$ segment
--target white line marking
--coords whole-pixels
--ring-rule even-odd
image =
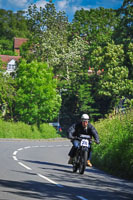
[[[19,148],[18,151],[24,150],[23,149],[23,148]]]
[[[13,159],[17,161],[18,159],[17,160],[16,156],[13,156]]]
[[[28,149],[32,147],[28,146],[26,147],[24,147],[24,149]]]
[[[49,182],[54,184],[58,186],[59,187],[63,187],[63,186],[48,178],[47,177],[40,174],[37,174],[38,176],[48,181]]]
[[[33,170],[32,169],[20,162],[17,163],[19,164],[25,168],[29,170]]]
[[[39,146],[42,147],[47,147],[45,146],[41,145],[43,146]]]
[[[13,155],[16,155],[18,152],[19,151],[14,151]]]
[[[82,200],[87,200],[87,199],[81,196],[75,196],[78,198]]]
[[[57,147],[61,147],[63,145],[56,145]]]
[[[64,145],[64,147],[69,147],[69,145]]]
[[[31,146],[34,148],[40,147],[38,146]]]

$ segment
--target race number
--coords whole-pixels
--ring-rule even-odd
[[[89,145],[89,143],[87,139],[82,139],[81,142],[81,146],[83,146],[88,147]]]

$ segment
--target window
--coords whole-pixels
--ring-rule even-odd
[[[12,64],[8,64],[7,69],[8,70],[15,70],[16,66],[17,65]]]

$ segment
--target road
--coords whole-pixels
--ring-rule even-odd
[[[31,200],[35,199],[40,200],[44,199],[47,200],[55,200],[59,199],[64,200],[122,200],[133,199],[133,182],[128,181],[111,176],[93,167],[91,168],[88,167],[83,175],[81,175],[78,173],[72,173],[72,166],[67,164],[68,158],[68,153],[71,145],[70,141],[66,140],[59,139],[51,140],[34,140],[14,140],[0,139],[0,200]]]

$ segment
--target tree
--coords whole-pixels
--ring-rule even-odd
[[[121,16],[120,17],[120,21],[117,28],[116,29],[114,33],[114,38],[117,43],[121,43],[124,44],[128,43],[133,42],[133,33],[132,35],[133,31],[133,1],[131,0],[124,0],[123,3],[123,4],[119,10],[118,8],[117,15]]]
[[[15,115],[17,118],[17,120],[20,120],[26,123],[32,124],[36,123],[39,128],[42,122],[47,122],[57,117],[60,107],[61,103],[61,99],[59,94],[57,94],[56,87],[56,81],[53,77],[52,68],[48,67],[46,63],[39,63],[35,61],[32,62],[28,64],[23,59],[18,68],[17,73],[16,79],[17,83],[16,102]]]
[[[13,11],[9,10],[7,11],[3,9],[0,9],[0,37],[5,39],[12,40],[14,36],[15,37],[23,37],[25,38],[29,36],[29,27],[27,25],[27,19],[26,21],[24,14],[26,13],[23,11],[18,11],[17,13],[13,13]]]
[[[104,70],[104,72],[100,75],[98,84],[97,93],[102,96],[109,97],[111,101],[111,109],[115,104],[115,103],[119,101],[119,100],[122,96],[129,97],[132,93],[133,83],[132,81],[128,79],[128,69],[125,65],[124,67],[124,54],[123,45],[115,45],[113,41],[111,45],[110,42],[108,45],[103,48],[99,47],[96,47],[98,48],[94,50],[91,56],[91,62],[93,65],[96,71],[97,71],[99,66],[102,66]]]
[[[112,9],[105,9],[101,7],[100,8],[87,10],[82,9],[78,11],[76,11],[74,17],[72,25],[72,34],[81,36],[85,37],[83,38],[88,41],[89,45],[93,45],[92,44],[96,46],[99,45],[105,45],[106,43],[111,41],[113,32],[115,27],[116,27],[119,20],[119,19],[116,15],[116,11]]]
[[[62,54],[58,57],[59,61],[59,66],[61,66],[62,70],[58,77],[60,78],[60,82],[58,87],[67,89],[67,91],[63,92],[62,95],[62,102],[61,113],[63,117],[64,115],[63,122],[66,121],[66,123],[70,123],[70,120],[74,118],[75,119],[79,119],[82,113],[85,112],[90,113],[91,117],[93,117],[97,115],[97,110],[93,106],[95,102],[92,96],[91,91],[92,87],[92,83],[89,83],[88,70],[87,56],[89,47],[87,42],[82,39],[80,36],[73,38],[73,40],[69,42],[67,49],[65,49],[63,54]]]
[[[0,72],[0,83],[1,81],[0,88],[0,106],[1,116],[5,119],[9,120],[10,118],[12,121],[13,117],[14,103],[15,99],[16,89],[15,90],[16,86],[16,82],[10,75],[6,74],[4,76],[3,72]]]
[[[48,2],[43,9],[41,6],[39,10],[35,4],[29,7],[27,15],[28,23],[32,34],[30,39],[32,44],[32,53],[30,53],[30,61],[33,57],[39,61],[47,62],[50,66],[56,65],[54,64],[59,61],[56,59],[59,53],[61,53],[67,44],[67,32],[68,22],[67,17],[66,17],[64,12],[57,12],[53,3],[51,0],[49,4]]]

